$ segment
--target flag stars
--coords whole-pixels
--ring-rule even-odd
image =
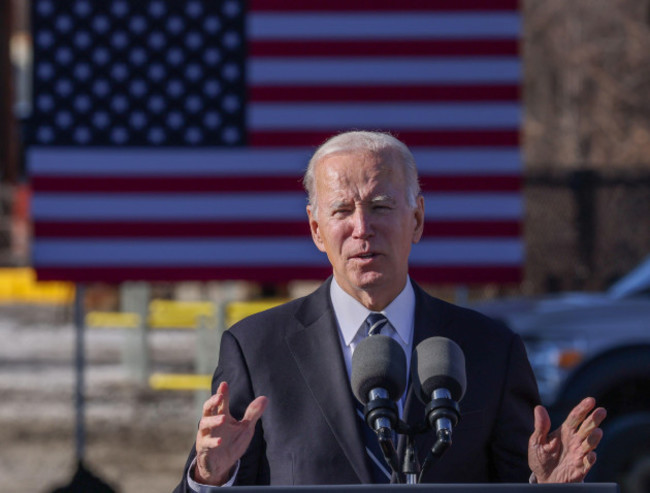
[[[221,54],[219,50],[215,48],[209,48],[205,50],[203,56],[204,62],[208,65],[217,65],[221,60]]]
[[[150,3],[148,11],[151,16],[155,18],[161,18],[166,14],[167,10],[164,3],[160,1],[154,1]]]
[[[100,46],[93,51],[92,58],[95,64],[101,66],[105,65],[109,62],[111,58],[110,53],[105,47]]]
[[[163,33],[159,31],[154,31],[149,35],[148,40],[148,44],[152,49],[156,50],[160,50],[165,47],[166,43],[166,39]]]
[[[54,133],[53,129],[49,126],[40,126],[37,131],[37,138],[38,142],[43,144],[47,144],[51,143],[54,139]]]
[[[231,31],[227,31],[229,32],[224,33],[222,41],[224,46],[228,49],[233,50],[239,47],[241,43],[240,37],[237,32]]]
[[[55,121],[56,126],[61,129],[66,129],[70,127],[73,123],[73,118],[69,111],[61,111],[56,114]]]
[[[129,137],[128,131],[123,127],[114,127],[110,133],[111,139],[115,144],[123,144],[127,142]]]
[[[129,37],[125,32],[121,31],[116,31],[111,37],[111,44],[115,49],[121,50],[127,47],[129,43]]]
[[[215,35],[214,34],[218,33],[221,29],[221,24],[220,19],[216,17],[210,16],[205,19],[203,23],[203,29],[206,33]]]
[[[127,2],[123,1],[113,1],[111,8],[111,11],[114,16],[118,18],[125,17],[129,12],[129,6]]]
[[[87,31],[80,31],[75,34],[74,39],[74,43],[75,47],[81,50],[85,50],[89,48],[92,43],[92,39],[90,35]]]
[[[129,91],[131,95],[137,98],[141,98],[146,94],[148,89],[145,81],[141,79],[135,79],[130,83],[129,87]]]
[[[166,24],[168,32],[169,32],[175,35],[178,35],[183,32],[185,28],[185,24],[182,18],[178,16],[170,16]]]
[[[40,48],[45,49],[49,49],[54,43],[54,37],[51,31],[43,30],[37,34],[36,38],[36,42]]]
[[[71,31],[73,27],[73,22],[70,16],[66,15],[61,15],[56,18],[55,24],[57,31],[61,33],[67,33]]]
[[[240,74],[240,69],[236,64],[232,63],[228,63],[223,66],[222,73],[223,77],[227,80],[231,82],[235,81],[239,78]]]
[[[86,127],[76,127],[73,135],[75,141],[80,144],[87,144],[91,139],[91,134],[90,130]]]
[[[191,32],[186,35],[185,40],[185,44],[189,49],[193,50],[197,50],[203,46],[203,39],[201,35],[197,32]]]
[[[119,94],[114,96],[111,100],[111,109],[116,113],[121,114],[127,111],[129,107],[128,99],[123,95]]]
[[[37,77],[42,80],[45,81],[51,80],[55,73],[54,69],[50,63],[46,62],[42,62],[38,64],[36,72],[37,72]]]
[[[232,19],[243,14],[243,3],[237,0],[225,0],[221,2],[151,0],[144,2],[114,0],[102,4],[91,0],[73,0],[69,2],[54,2],[50,0],[34,0],[35,15],[34,62],[34,116],[37,122],[33,137],[36,142],[68,145],[238,145],[244,137],[242,113],[245,102],[237,91],[244,78],[243,33],[236,30]]]
[[[37,108],[41,111],[47,113],[53,110],[55,105],[54,106],[54,101],[53,97],[49,94],[40,94],[36,101]]]
[[[191,127],[186,130],[185,135],[185,141],[191,144],[196,144],[200,143],[203,139],[203,134],[199,128],[195,127]]]
[[[110,123],[110,117],[105,111],[100,111],[93,114],[92,120],[93,126],[99,129],[103,129],[107,128]]]
[[[97,15],[99,16],[94,17],[92,21],[93,30],[99,34],[104,34],[110,30],[111,26],[111,22],[106,16],[102,15]]]
[[[155,144],[162,144],[166,137],[165,130],[160,127],[152,127],[149,131],[147,137],[149,142]]]
[[[188,1],[185,10],[188,16],[192,18],[197,18],[202,15],[203,11],[203,9],[200,2],[196,1]]]
[[[73,90],[73,86],[69,79],[61,79],[57,81],[55,86],[55,90],[58,95],[65,98],[71,94]]]
[[[147,56],[146,52],[143,48],[137,47],[130,52],[129,57],[130,62],[135,66],[139,67],[145,64],[147,60]]]
[[[138,15],[131,18],[129,24],[130,31],[136,34],[141,34],[147,30],[148,25],[146,19],[143,17]]]
[[[229,0],[229,1],[224,2],[222,11],[227,17],[232,18],[237,17],[241,12],[241,7],[238,1]]]
[[[167,54],[167,60],[171,65],[176,66],[180,66],[184,62],[185,58],[183,51],[179,48],[171,48]]]
[[[88,1],[84,0],[76,0],[74,7],[74,12],[78,17],[83,18],[87,17],[92,11],[91,5]]]
[[[94,82],[92,88],[93,94],[99,97],[104,97],[108,95],[111,91],[111,86],[106,79],[99,79]]]

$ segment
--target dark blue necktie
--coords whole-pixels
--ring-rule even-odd
[[[391,474],[389,466],[385,462],[376,434],[365,421],[362,404],[357,401],[357,414],[362,422],[361,426],[362,428],[366,451],[370,459],[372,470],[373,482],[381,484],[390,482]],[[388,322],[386,317],[380,313],[371,312],[365,320],[365,333],[369,336],[378,335]]]

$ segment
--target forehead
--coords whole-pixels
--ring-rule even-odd
[[[346,184],[353,184],[358,187],[365,185],[372,185],[379,181],[384,182],[402,182],[404,172],[403,167],[393,152],[373,152],[365,150],[335,153],[325,156],[317,165],[315,174],[317,187],[332,185],[342,186]]]

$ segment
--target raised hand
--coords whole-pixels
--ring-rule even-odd
[[[261,396],[256,398],[249,404],[241,421],[236,420],[230,413],[229,404],[229,390],[227,382],[221,382],[215,394],[205,402],[196,440],[196,467],[194,471],[194,479],[200,483],[210,485],[222,485],[230,479],[232,469],[247,449],[253,436],[256,423],[266,408],[268,398]]]
[[[536,477],[539,483],[558,483],[579,482],[583,480],[588,472],[596,461],[596,454],[594,450],[602,438],[603,433],[599,426],[606,417],[606,409],[598,407],[594,411],[595,401],[592,397],[587,397],[580,402],[570,413],[562,425],[550,434],[551,422],[545,407],[537,406],[534,410],[535,429],[529,440],[528,453],[529,466]]]

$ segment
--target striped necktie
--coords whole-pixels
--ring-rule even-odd
[[[391,474],[390,468],[385,461],[376,434],[365,421],[362,404],[357,401],[357,414],[362,422],[361,426],[362,428],[366,451],[370,459],[372,471],[373,482],[378,484],[390,482]],[[380,334],[382,329],[387,325],[388,321],[386,317],[380,313],[371,312],[365,320],[365,333],[369,336]]]

